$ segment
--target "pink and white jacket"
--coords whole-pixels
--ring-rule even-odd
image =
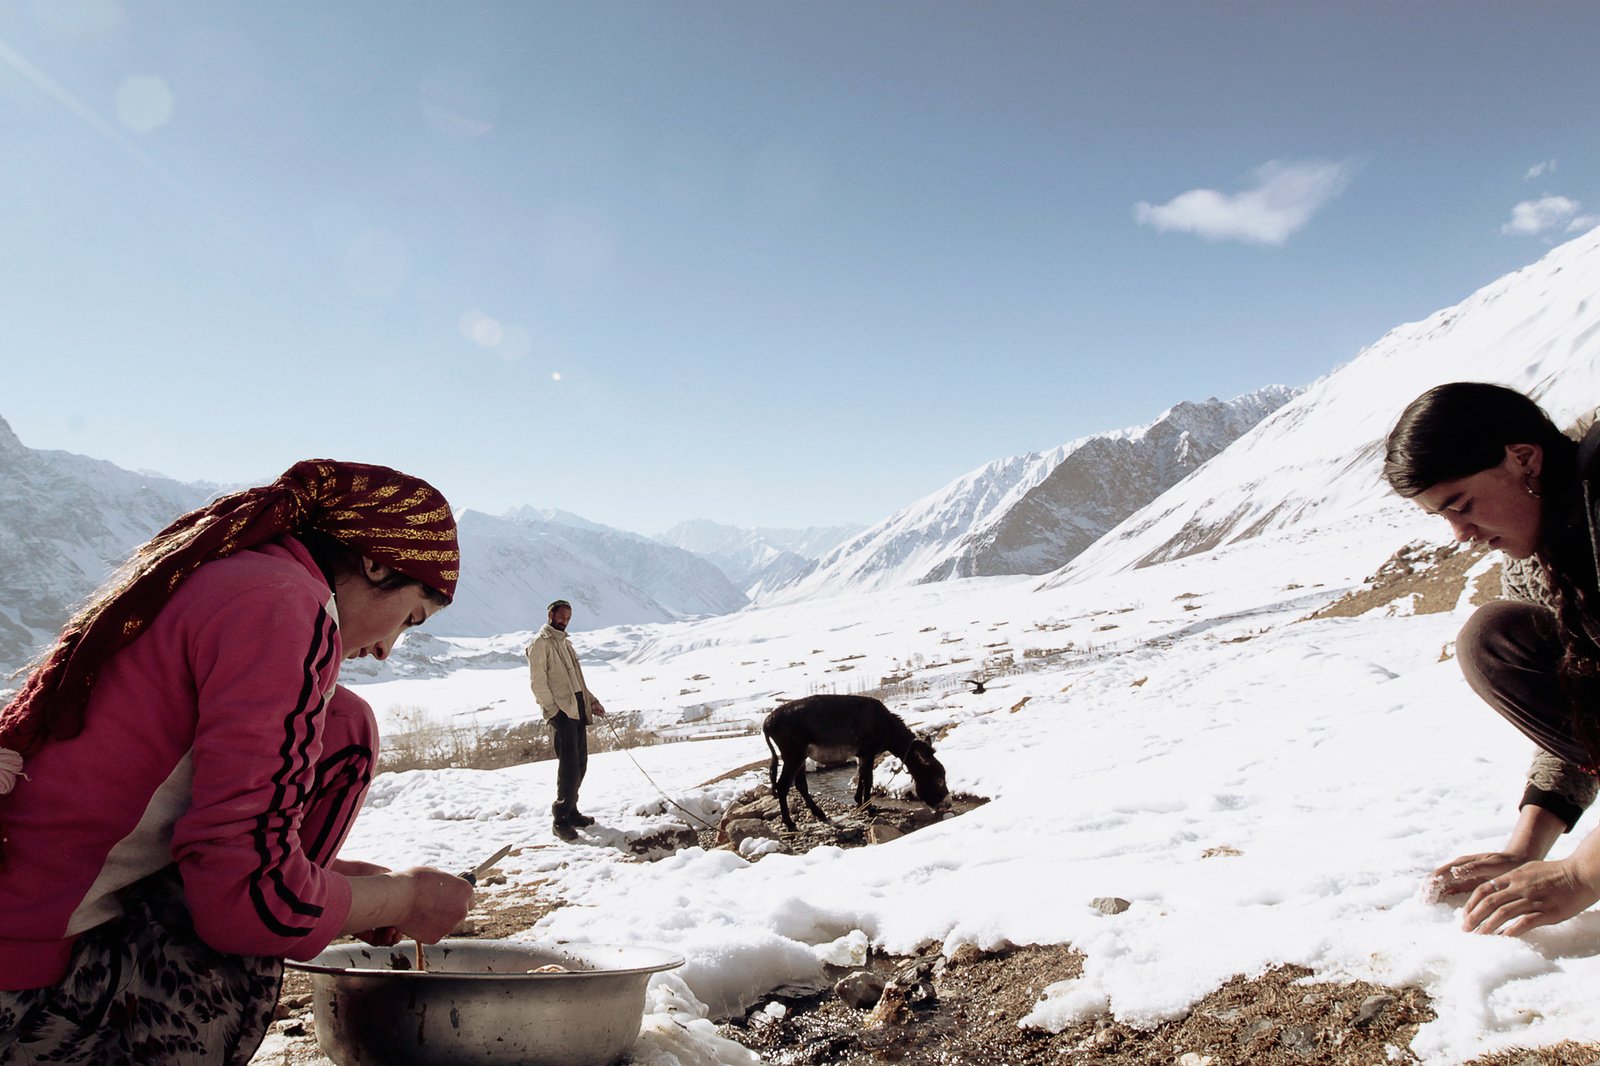
[[[0,990],[45,987],[62,978],[75,936],[120,914],[115,892],[176,861],[198,935],[215,949],[236,954],[309,959],[337,936],[349,911],[352,891],[345,876],[327,870],[362,803],[375,759],[377,731],[370,707],[336,683],[342,653],[331,589],[305,547],[290,537],[201,566],[184,582],[147,630],[104,666],[93,690],[80,736],[49,743],[27,761],[28,778],[0,800],[0,816],[8,830],[7,861],[0,869]]]

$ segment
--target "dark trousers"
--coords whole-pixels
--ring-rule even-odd
[[[553,819],[558,823],[566,822],[578,813],[578,794],[587,767],[587,724],[564,714],[559,713],[549,720],[554,748],[558,762],[557,796],[552,808]]]
[[[1553,611],[1525,601],[1497,601],[1480,607],[1464,626],[1457,640],[1457,658],[1471,688],[1513,725],[1543,749],[1568,762],[1584,766],[1590,761],[1585,747],[1571,729],[1569,703],[1556,674],[1563,652]]]

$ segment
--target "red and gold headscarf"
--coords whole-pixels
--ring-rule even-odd
[[[182,516],[135,552],[125,585],[113,596],[72,621],[0,715],[0,758],[6,749],[26,755],[50,738],[69,738],[81,732],[85,708],[99,670],[113,654],[133,641],[164,607],[180,583],[201,565],[286,535],[309,531],[320,532],[452,598],[459,575],[459,550],[454,516],[444,497],[428,483],[386,467],[326,460],[307,460],[296,464],[271,484],[231,494]]]

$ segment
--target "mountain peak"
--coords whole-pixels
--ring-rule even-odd
[[[0,458],[11,459],[19,458],[29,451],[22,443],[4,418],[0,416]]]
[[[1230,401],[1183,401],[1146,425],[1084,437],[1049,451],[995,460],[963,476],[837,548],[806,573],[762,597],[762,601],[785,601],[849,590],[869,590],[970,576],[1049,573],[1074,558],[1125,516],[1189,474],[1292,397],[1296,390],[1270,385]]]

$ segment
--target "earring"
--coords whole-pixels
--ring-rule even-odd
[[[1525,472],[1525,489],[1528,494],[1535,498],[1542,498],[1542,494],[1535,485],[1535,481],[1536,475],[1530,471]]]

